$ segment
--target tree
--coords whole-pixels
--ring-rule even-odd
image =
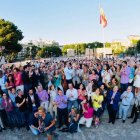
[[[94,42],[92,43],[84,43],[72,44],[64,45],[62,49],[62,53],[65,54],[67,54],[67,49],[74,49],[76,54],[80,53],[81,54],[85,54],[86,47],[87,48],[89,48],[89,45],[91,49],[98,48],[102,48],[103,47],[103,43],[98,42]]]
[[[62,55],[62,53],[61,49],[57,46],[53,46],[47,47],[49,46],[43,46],[45,47],[41,48],[42,49],[37,52],[37,57],[42,57],[43,58],[55,56],[57,57]]]
[[[140,52],[140,40],[139,40],[136,45],[136,51],[139,52]]]
[[[116,54],[120,54],[125,52],[125,46],[119,46],[114,48],[113,49],[113,53]]]
[[[18,27],[13,23],[9,21],[5,21],[4,19],[0,19],[0,46],[5,46],[5,50],[6,54],[8,53],[9,55],[15,53],[15,54],[20,51],[21,51],[22,47],[19,43],[19,40],[20,42],[23,38],[22,31],[18,29]]]
[[[111,43],[107,42],[105,44],[106,49],[107,48],[111,48]]]
[[[130,56],[135,55],[135,51],[133,47],[128,48],[125,52],[127,55],[132,55]]]

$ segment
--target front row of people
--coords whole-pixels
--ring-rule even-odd
[[[137,91],[134,96],[132,92],[132,88],[130,85],[127,89],[121,96],[118,86],[114,86],[113,90],[108,91],[107,94],[103,94],[103,88],[97,88],[90,96],[83,94],[83,97],[78,100],[78,97],[85,91],[79,90],[79,95],[78,94],[77,90],[73,88],[72,84],[69,84],[69,88],[65,95],[61,89],[58,89],[55,97],[51,100],[49,104],[52,103],[51,108],[55,108],[55,116],[53,111],[49,113],[42,107],[40,105],[45,107],[43,103],[41,104],[38,94],[34,93],[31,88],[27,97],[24,96],[22,90],[17,90],[17,95],[13,88],[11,92],[8,97],[6,93],[2,93],[1,104],[0,109],[1,119],[7,119],[12,130],[13,125],[15,125],[18,127],[24,126],[28,129],[30,128],[35,135],[39,134],[39,133],[43,132],[47,134],[48,140],[52,140],[52,134],[54,134],[55,127],[56,121],[58,124],[58,128],[63,131],[68,131],[72,133],[77,131],[80,125],[84,125],[89,128],[92,124],[93,120],[96,128],[100,125],[100,119],[103,113],[105,108],[107,108],[109,116],[109,123],[115,124],[116,117],[118,112],[118,117],[124,124],[128,114],[128,110],[133,106],[131,115],[129,118],[134,118],[132,124],[136,122],[139,114],[140,108],[140,96]],[[7,118],[2,117],[4,111],[5,109]],[[44,96],[41,96],[42,100],[46,99],[46,94],[44,99]],[[62,128],[63,124],[67,127]],[[13,123],[16,122],[16,124]]]

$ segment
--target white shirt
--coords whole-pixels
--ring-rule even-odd
[[[34,102],[34,97],[33,95],[30,95],[31,101]],[[33,103],[32,106],[36,106],[35,103]]]
[[[78,99],[78,94],[77,90],[73,88],[72,90],[70,89],[69,88],[66,92],[66,95],[68,99],[68,100],[73,101]],[[72,97],[69,96],[73,95],[72,96]]]
[[[65,77],[66,75],[66,80],[68,80],[72,79],[72,76],[73,70],[68,68],[69,67],[65,67],[64,69]]]
[[[108,71],[108,72],[104,70],[102,70],[101,75],[103,78],[102,77],[102,81],[104,84],[106,80],[107,83],[109,83],[111,79],[111,75],[113,75],[111,70]]]
[[[57,91],[55,90],[51,90],[50,93],[50,97],[51,101],[54,101],[56,97],[57,93]]]

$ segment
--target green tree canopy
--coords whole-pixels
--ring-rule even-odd
[[[140,53],[140,39],[137,43],[136,48],[138,53],[139,51]]]
[[[42,58],[56,56],[57,57],[62,55],[62,53],[61,49],[57,46],[44,46],[44,47],[40,49],[37,53],[37,57],[42,57]]]
[[[98,48],[102,48],[103,47],[103,43],[98,42],[94,42],[92,43],[86,43],[72,44],[65,45],[63,46],[62,51],[63,54],[67,54],[67,49],[74,49],[76,53],[84,54],[87,47],[88,49],[90,46],[91,49]]]
[[[5,46],[7,52],[13,53],[14,52],[19,52],[22,48],[23,47],[19,44],[19,40],[20,42],[23,38],[22,31],[18,29],[18,27],[13,23],[9,21],[5,21],[4,19],[0,19],[0,44],[1,46]]]

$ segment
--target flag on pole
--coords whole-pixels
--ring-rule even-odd
[[[104,29],[107,25],[107,19],[104,12],[103,8],[100,8],[100,23]]]

